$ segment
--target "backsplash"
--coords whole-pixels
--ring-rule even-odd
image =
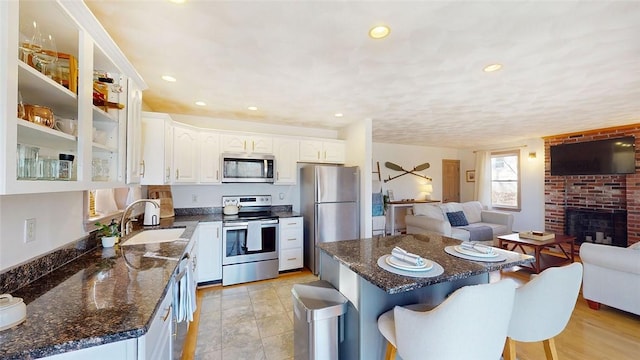
[[[94,231],[87,236],[36,258],[24,264],[13,267],[0,274],[0,293],[11,293],[70,262],[96,248],[100,241],[98,232]]]
[[[191,216],[198,215],[219,214],[223,213],[223,207],[200,207],[198,208],[175,208],[174,211],[176,216]],[[272,212],[292,212],[292,205],[274,205],[270,208]]]

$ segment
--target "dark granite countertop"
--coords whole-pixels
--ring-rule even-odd
[[[355,240],[348,240],[317,244],[320,249],[340,262],[366,280],[390,294],[395,294],[438,283],[455,280],[514,266],[532,262],[532,256],[501,250],[507,257],[506,261],[500,262],[482,262],[466,260],[448,254],[443,250],[447,246],[461,244],[459,240],[434,234],[411,234]],[[396,245],[406,250],[438,263],[444,268],[444,272],[441,276],[426,278],[418,278],[399,275],[387,271],[377,266],[377,261],[380,256],[390,253]]]
[[[166,243],[144,245],[122,246],[106,249],[99,247],[15,292],[14,296],[23,298],[27,307],[26,321],[16,327],[0,332],[0,359],[25,359],[38,358],[127,339],[140,337],[146,333],[157,308],[169,289],[168,285],[179,261],[144,257],[145,252],[151,251],[165,257],[180,259],[190,241],[175,241]],[[198,222],[177,218],[161,220],[161,225],[145,229],[184,227],[185,231],[181,237],[191,239]],[[142,230],[137,228],[130,236]]]
[[[25,322],[11,329],[0,332],[0,359],[23,359],[38,358],[141,336],[145,334],[158,307],[169,289],[168,286],[178,261],[146,257],[142,256],[150,250],[160,256],[179,259],[189,244],[186,240],[167,243],[116,247],[109,249],[99,247],[13,293],[14,297],[22,297],[27,307],[27,317]],[[221,213],[201,213],[193,212],[162,220],[159,226],[147,227],[135,227],[130,237],[141,231],[165,228],[184,227],[183,238],[191,238],[199,222],[214,222],[224,220]],[[297,213],[289,211],[275,211],[282,218],[302,216]]]

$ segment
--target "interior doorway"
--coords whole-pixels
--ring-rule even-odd
[[[443,187],[442,194],[443,198],[442,201],[443,203],[450,202],[460,202],[460,160],[452,160],[442,159],[442,177]]]

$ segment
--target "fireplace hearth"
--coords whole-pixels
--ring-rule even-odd
[[[610,244],[616,246],[627,247],[627,212],[624,210],[602,210],[571,208],[567,208],[565,214],[565,234],[575,236],[577,246],[583,242],[605,243],[609,245],[608,237],[610,237]],[[603,233],[602,235],[597,233]]]

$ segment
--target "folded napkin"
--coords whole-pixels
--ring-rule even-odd
[[[396,258],[416,266],[425,266],[425,260],[421,257],[415,254],[407,252],[407,251],[399,247],[396,247],[392,250],[391,255]]]
[[[467,250],[473,251],[484,254],[490,254],[494,253],[494,249],[491,247],[483,244],[479,244],[471,242],[462,242],[460,246],[464,249]]]

